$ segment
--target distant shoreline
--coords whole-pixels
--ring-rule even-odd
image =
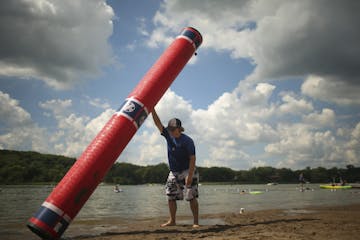
[[[263,184],[270,183],[293,184],[298,183],[300,174],[303,176],[303,181],[307,182],[320,183],[339,182],[343,181],[350,182],[360,182],[360,167],[356,167],[352,165],[347,165],[346,168],[338,168],[334,167],[329,169],[322,167],[311,168],[306,166],[304,169],[293,170],[288,168],[276,168],[269,166],[254,167],[247,170],[235,170],[228,167],[205,167],[197,166],[200,176],[200,183],[205,184],[208,182],[222,184]],[[34,184],[38,185],[44,183],[55,184],[61,180],[71,167],[75,163],[76,159],[58,155],[46,154],[42,154],[37,152],[25,151],[0,150],[0,184]],[[132,185],[137,185],[151,183],[165,183],[169,172],[169,168],[165,161],[154,165],[142,166],[124,162],[115,162],[107,174],[104,176],[103,181],[109,184]]]
[[[54,186],[54,187],[59,183],[57,182],[35,182],[33,183],[20,183],[4,184],[0,184],[0,189],[1,187],[22,186]],[[198,184],[203,185],[262,185],[270,187],[272,187],[272,185],[267,185],[267,183],[248,183],[228,182],[201,182]],[[117,185],[128,186],[134,186],[155,185],[165,185],[165,181],[164,183],[153,183],[133,184],[119,184]],[[98,185],[107,186],[114,186],[115,184],[116,183],[111,183],[103,182]],[[279,183],[276,185],[295,185],[299,183],[287,182],[289,183]],[[321,182],[323,183],[308,183],[314,185],[323,185],[330,184],[332,183],[326,182],[327,183]],[[358,183],[348,183],[348,185],[355,184],[360,184]],[[306,186],[305,183],[304,186]]]

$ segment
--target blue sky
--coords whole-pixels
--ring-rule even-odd
[[[197,151],[197,164],[201,166],[224,166],[236,169],[247,169],[258,166],[286,167],[296,169],[311,167],[343,167],[349,164],[360,166],[360,81],[360,32],[358,28],[360,4],[356,1],[249,1],[183,1],[178,0],[100,1],[25,1],[1,1],[0,27],[0,149],[29,150],[78,157],[164,50],[185,26],[193,26],[202,33],[204,40],[198,51],[185,67],[156,107],[164,124],[174,116],[181,119],[188,135],[195,140]],[[165,142],[155,128],[150,116],[117,160],[143,165],[151,165],[167,161]]]

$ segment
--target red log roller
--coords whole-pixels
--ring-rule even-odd
[[[27,226],[36,234],[44,239],[59,239],[101,181],[126,146],[152,110],[202,42],[202,35],[195,29],[187,26],[181,33],[165,51],[157,61],[145,75],[140,82],[128,96],[120,108],[111,118],[74,164],[41,206],[37,213],[29,219]]]

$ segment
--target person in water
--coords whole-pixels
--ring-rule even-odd
[[[303,193],[304,189],[304,183],[306,183],[306,181],[303,175],[303,173],[300,173],[299,178],[300,187],[300,191],[302,191]]]
[[[196,160],[195,147],[193,140],[185,134],[180,120],[176,118],[171,119],[168,123],[168,126],[165,128],[162,123],[155,110],[152,111],[152,116],[155,124],[162,136],[166,139],[168,152],[168,161],[170,170],[166,184],[166,192],[170,216],[169,220],[165,223],[161,225],[163,227],[176,225],[177,200],[183,200],[185,194],[185,199],[189,201],[191,210],[193,215],[193,227],[199,227],[199,207],[197,199],[198,197],[198,183],[199,175],[196,169],[195,164]]]

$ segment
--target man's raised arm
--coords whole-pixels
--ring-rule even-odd
[[[159,118],[155,110],[155,107],[152,112],[152,114],[153,120],[156,126],[159,130],[161,132],[162,132],[164,127],[163,126],[160,119]]]

